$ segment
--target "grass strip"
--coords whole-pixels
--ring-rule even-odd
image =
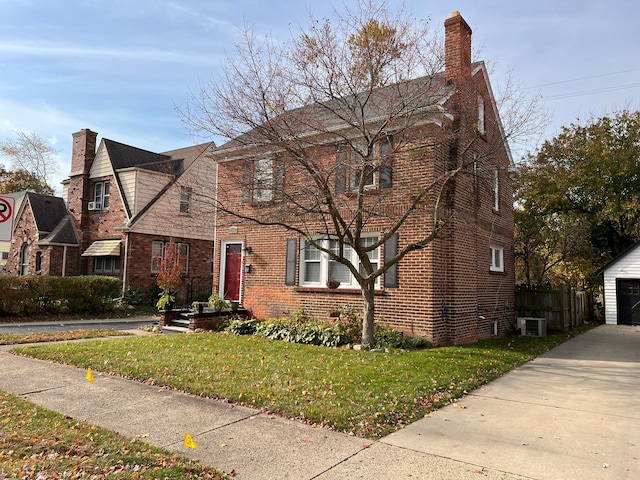
[[[128,439],[119,434],[78,421],[36,406],[18,397],[0,391],[0,478],[19,479],[85,478],[100,479],[105,478],[130,479],[156,478],[169,479],[212,479],[221,480],[230,479],[225,473],[203,466],[197,462],[149,445],[137,439]]]
[[[73,330],[54,332],[36,332],[25,334],[4,334],[0,335],[0,345],[7,345],[31,343],[66,341],[81,339],[87,339],[118,336],[126,336],[131,335],[130,333],[109,329],[78,329]]]
[[[540,338],[522,337],[493,338],[470,345],[441,347],[418,351],[370,352],[301,345],[249,336],[237,336],[220,333],[202,333],[186,335],[162,335],[82,342],[78,344],[41,345],[19,348],[19,353],[163,386],[195,395],[221,399],[258,408],[291,418],[370,438],[378,438],[394,431],[560,344],[585,329],[578,329],[573,332]]]

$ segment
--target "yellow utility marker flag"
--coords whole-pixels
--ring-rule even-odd
[[[186,433],[185,435],[184,442],[184,446],[188,447],[189,448],[196,449],[200,448],[198,446],[192,438],[189,433]]]
[[[88,368],[86,376],[86,380],[87,380],[90,382],[95,382],[95,379],[92,373],[90,368]]]

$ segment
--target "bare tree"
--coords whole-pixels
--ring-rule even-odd
[[[335,22],[311,18],[309,28],[285,44],[270,38],[260,41],[247,30],[233,57],[228,59],[222,78],[212,80],[191,96],[191,104],[179,112],[190,128],[231,140],[213,154],[238,159],[271,155],[274,161],[263,170],[259,162],[247,162],[243,168],[222,168],[218,196],[213,199],[217,210],[258,225],[276,226],[298,233],[306,243],[348,269],[360,285],[364,302],[362,344],[373,344],[375,281],[410,253],[427,247],[443,229],[452,211],[443,208],[449,182],[463,171],[478,167],[479,158],[465,155],[476,140],[472,139],[460,146],[455,161],[401,187],[412,194],[401,206],[390,204],[386,195],[368,195],[371,179],[390,180],[391,164],[400,156],[409,159],[443,151],[461,127],[442,106],[451,97],[469,98],[472,86],[448,82],[444,75],[445,53],[442,43],[432,35],[429,21],[417,19],[402,9],[393,15],[381,2],[361,0],[354,9],[346,5]],[[430,220],[419,237],[398,248],[396,254],[382,261],[374,256],[379,247],[392,240],[403,225],[426,212]],[[494,149],[484,149],[483,159],[505,147],[505,135],[500,125],[492,125],[485,135],[493,141]],[[244,195],[260,203],[260,208],[248,208],[230,193],[240,184]],[[450,125],[445,136],[437,139],[427,133],[433,124]],[[383,233],[373,241],[365,241],[368,227],[379,226]],[[358,262],[352,262],[345,250],[355,251]],[[331,247],[321,239],[333,239]]]
[[[56,151],[48,141],[42,138],[36,132],[25,132],[19,131],[15,133],[16,138],[0,142],[0,155],[8,159],[13,170],[27,172],[35,178],[39,184],[48,186],[52,175],[57,172],[58,166],[55,159]],[[52,192],[54,190],[49,187]]]

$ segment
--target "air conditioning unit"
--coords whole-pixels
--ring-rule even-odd
[[[520,328],[522,336],[530,336],[543,337],[547,335],[547,318],[523,317],[518,317],[517,320],[518,328]]]
[[[102,210],[102,207],[101,202],[89,202],[88,205],[88,210]]]

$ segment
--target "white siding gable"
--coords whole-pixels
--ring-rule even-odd
[[[122,189],[122,193],[125,200],[131,211],[131,216],[134,216],[156,197],[156,196],[171,180],[173,176],[163,173],[135,168],[118,170],[118,178]]]
[[[102,143],[101,143],[91,167],[89,174],[90,178],[99,178],[103,177],[112,176],[114,172],[113,171],[112,165],[106,149]]]
[[[178,237],[206,240],[213,240],[215,215],[214,203],[216,179],[216,171],[214,162],[207,158],[201,156],[166,191],[144,214],[141,218],[136,219],[131,232],[152,235],[170,235]],[[189,213],[180,213],[180,195],[182,187],[192,188],[193,192]]]
[[[616,279],[640,279],[640,243],[635,248],[613,263],[604,270],[604,290],[605,320],[606,324],[617,324],[617,302]]]

